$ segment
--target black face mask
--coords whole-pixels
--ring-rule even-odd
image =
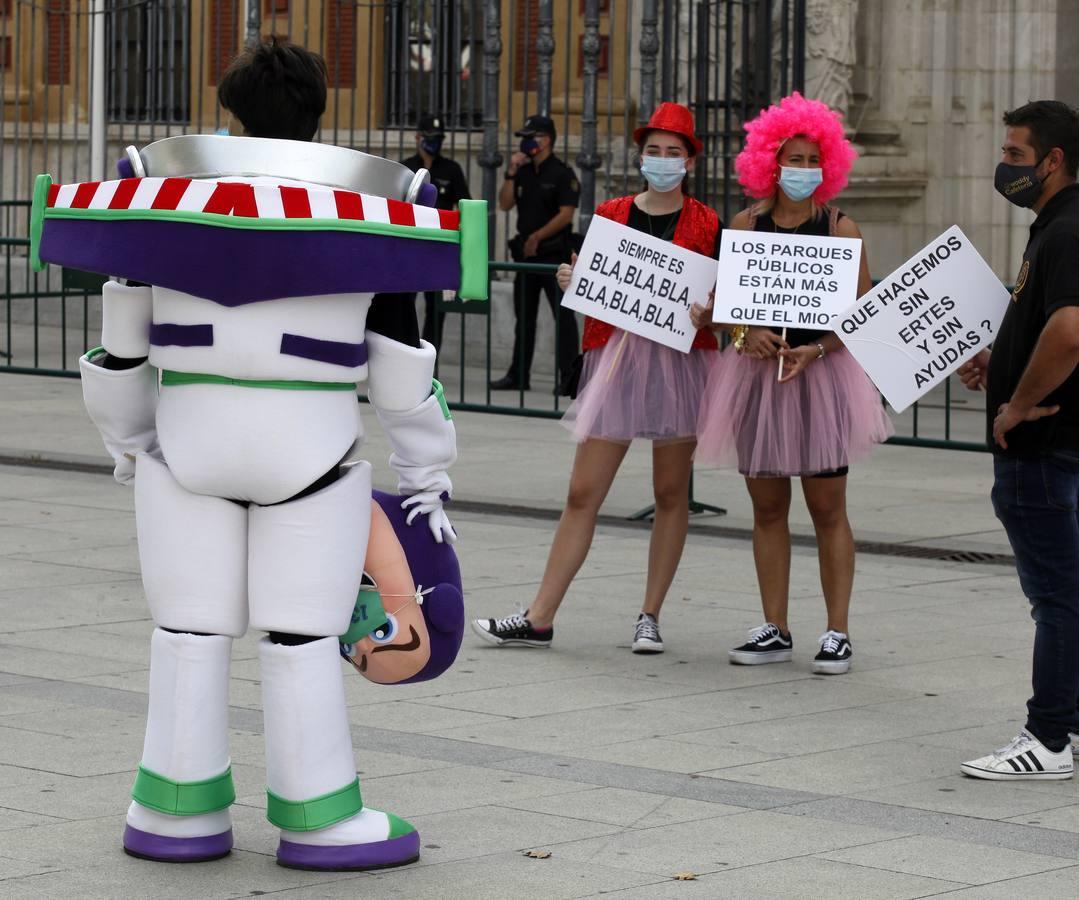
[[[424,138],[421,142],[420,147],[427,153],[432,156],[437,156],[442,148],[444,137],[436,137]]]
[[[1042,194],[1043,184],[1036,172],[1046,157],[1044,155],[1035,165],[1017,165],[1001,162],[996,168],[994,180],[995,189],[1010,202],[1020,207],[1027,208],[1032,207]]]

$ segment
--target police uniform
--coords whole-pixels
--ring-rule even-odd
[[[558,234],[541,240],[536,256],[523,258],[523,250],[526,239],[553,219],[563,206],[578,207],[580,187],[573,169],[551,153],[541,164],[527,163],[519,167],[513,178],[515,203],[517,211],[517,236],[510,242],[514,260],[532,263],[557,264],[570,261],[572,225],[568,225]],[[553,274],[517,273],[514,284],[516,327],[512,362],[506,378],[514,386],[528,388],[535,341],[540,291],[545,294],[557,322],[557,364],[556,387],[562,384],[573,369],[578,353],[579,342],[577,321],[572,311],[560,306],[562,293]],[[529,125],[542,117],[529,118],[520,135],[526,135]]]
[[[454,210],[461,199],[472,199],[463,170],[457,162],[439,154],[434,156],[429,170],[432,184],[438,189],[438,196],[435,205],[437,209]],[[425,306],[425,316],[422,337],[438,349],[440,347],[445,313],[438,311],[438,303],[441,298],[440,292],[424,292]],[[414,172],[425,166],[421,155],[417,153],[402,162]]]

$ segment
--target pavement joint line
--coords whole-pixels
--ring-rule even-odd
[[[522,753],[520,749],[355,725],[359,748],[370,750],[553,779],[586,786],[609,787],[740,807],[747,811],[766,811],[795,816],[807,816],[848,824],[859,823],[902,833],[927,834],[984,845],[1071,859],[1079,858],[1079,834],[1007,822],[712,777],[685,774],[546,753]],[[79,684],[82,705],[143,710],[146,694]],[[262,717],[258,710],[231,707],[231,725],[252,733],[261,733]],[[10,688],[21,693],[50,694],[58,691],[68,693],[75,683],[40,679]],[[107,698],[114,702],[106,704],[88,702]]]
[[[947,561],[949,556],[972,556],[977,558],[953,560],[962,564],[1014,566],[1014,556],[1006,553],[994,553],[934,547],[911,543],[908,539],[896,538],[888,541],[855,541],[856,551],[865,554],[917,559],[922,562]],[[86,457],[0,449],[0,466],[76,472],[89,474],[113,476],[113,466]],[[561,516],[561,509],[516,504],[456,499],[452,501],[455,510],[485,515],[556,522]],[[690,519],[688,534],[745,541],[752,539],[752,528],[703,524]],[[600,513],[596,525],[626,530],[651,531],[651,522]],[[816,548],[816,536],[791,532],[792,547]]]
[[[1074,860],[1079,858],[1079,833],[990,819],[832,795],[821,800],[809,801],[770,811],[789,816],[803,816],[846,824],[860,824],[913,835],[925,835],[1021,852]]]

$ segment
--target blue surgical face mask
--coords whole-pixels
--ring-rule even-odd
[[[784,167],[781,170],[779,186],[790,200],[797,202],[804,200],[810,197],[822,182],[823,178],[822,168]]]
[[[422,150],[432,156],[437,156],[442,148],[444,138],[440,136],[422,139],[420,145]]]
[[[641,171],[651,188],[660,192],[670,192],[679,186],[685,177],[686,173],[686,159],[682,157],[643,156],[641,160]]]

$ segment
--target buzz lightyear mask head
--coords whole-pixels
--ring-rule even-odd
[[[400,507],[401,498],[375,490],[372,495],[392,528],[392,537],[399,542],[409,582],[415,584],[412,593],[403,597],[390,595],[404,592],[395,590],[383,594],[374,583],[361,586],[352,628],[341,638],[341,655],[369,680],[383,684],[401,684],[430,680],[448,669],[455,659],[463,637],[464,609],[459,566],[451,544],[437,543],[424,523],[406,524],[406,512]],[[385,583],[389,584],[396,573],[390,572]]]

